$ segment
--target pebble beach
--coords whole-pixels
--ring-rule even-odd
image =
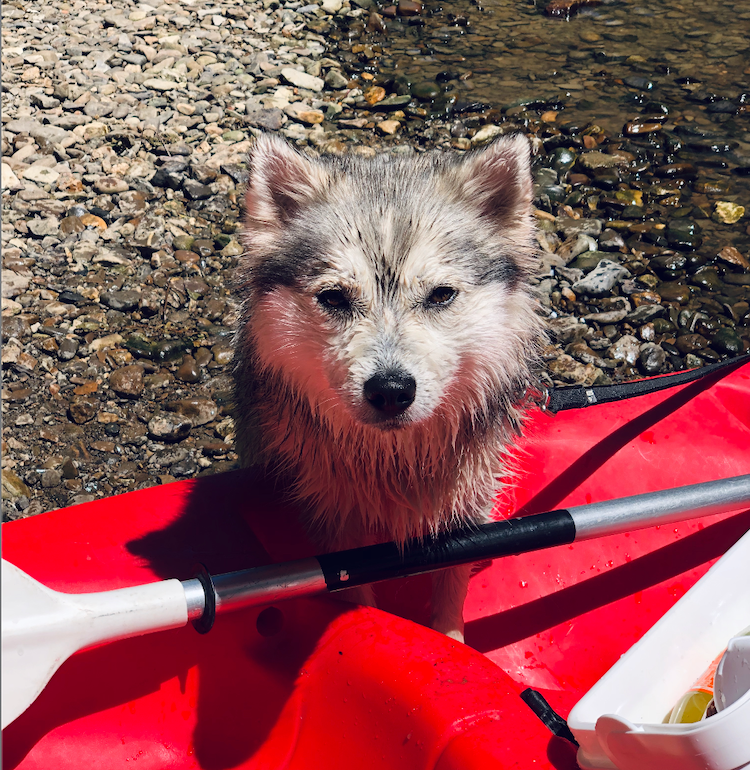
[[[532,142],[540,262],[534,281],[551,332],[542,375],[547,386],[604,384],[703,366],[750,350],[750,12],[728,3],[665,2],[657,8],[624,3],[435,2],[350,0],[236,2],[232,0],[19,2],[4,3],[2,37],[2,511],[6,521],[141,488],[235,468],[230,371],[236,310],[227,286],[242,251],[239,234],[247,153],[259,131],[277,132],[304,151],[321,154],[442,151],[467,152],[503,134],[523,132]]]

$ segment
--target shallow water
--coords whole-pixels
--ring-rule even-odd
[[[624,121],[632,116],[643,96],[670,104],[674,113],[688,113],[708,126],[735,122],[735,112],[746,100],[750,70],[750,9],[733,2],[690,0],[663,2],[649,6],[617,2],[584,10],[567,20],[545,16],[543,2],[538,7],[513,0],[457,0],[451,3],[429,2],[420,16],[385,19],[386,34],[364,33],[367,42],[382,46],[382,53],[355,50],[360,66],[386,76],[409,80],[414,84],[438,80],[443,90],[458,97],[484,101],[495,107],[511,107],[531,100],[564,109],[566,116],[577,121],[596,120],[607,132],[619,131]],[[370,7],[357,19],[348,19],[348,38],[356,45],[363,22],[367,24]],[[731,133],[748,131],[747,124],[724,126]]]

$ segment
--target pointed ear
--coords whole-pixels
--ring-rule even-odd
[[[498,139],[485,149],[470,154],[462,161],[461,170],[464,179],[463,194],[478,207],[483,215],[493,220],[503,228],[517,224],[531,213],[532,195],[532,181],[530,163],[530,146],[528,140],[521,134]]]
[[[284,141],[271,135],[263,134],[257,140],[250,153],[250,172],[245,199],[245,226],[251,231],[281,228],[293,218],[302,206],[327,184],[329,176],[322,164],[298,152]]]

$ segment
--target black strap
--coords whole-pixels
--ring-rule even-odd
[[[539,718],[546,727],[555,735],[568,741],[577,746],[579,745],[568,725],[565,719],[554,711],[543,695],[534,689],[529,688],[520,693],[521,698]]]
[[[544,407],[552,413],[622,400],[652,393],[696,381],[722,371],[722,376],[750,361],[750,353],[696,369],[648,379],[603,386],[580,386],[552,389]]]

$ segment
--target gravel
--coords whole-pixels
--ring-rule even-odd
[[[422,79],[393,76],[387,36],[436,27],[439,39],[467,30],[467,18],[405,1],[383,8],[365,0],[325,0],[313,4],[223,0],[154,3],[10,2],[3,9],[2,221],[3,519],[8,520],[93,499],[236,467],[228,370],[236,308],[225,286],[242,250],[238,233],[246,154],[259,130],[276,131],[310,153],[422,152],[436,147],[462,152],[508,132],[525,131],[534,145],[535,200],[541,259],[535,284],[551,329],[544,378],[548,385],[600,384],[709,363],[750,349],[750,249],[744,209],[750,136],[731,139],[720,130],[745,112],[739,97],[716,99],[697,123],[652,103],[623,122],[622,132],[605,131],[594,123],[562,120],[561,103],[542,94],[499,107],[471,99],[472,79],[453,52],[431,60],[416,34],[406,38]],[[649,90],[649,78],[624,72],[631,82],[615,86]],[[700,166],[707,152],[725,151],[723,165]],[[504,55],[502,31],[484,42]]]

